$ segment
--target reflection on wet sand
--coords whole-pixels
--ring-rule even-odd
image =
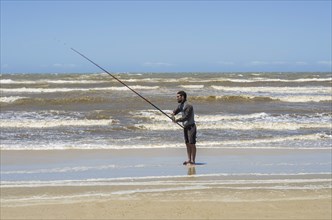
[[[195,165],[188,165],[188,170],[187,175],[196,175],[196,172]]]

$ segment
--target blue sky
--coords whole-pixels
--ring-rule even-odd
[[[181,1],[12,1],[1,0],[1,73],[53,73],[102,72],[69,49],[75,48],[111,72],[217,72],[258,71],[331,71],[331,1]]]

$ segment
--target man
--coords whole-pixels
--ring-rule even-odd
[[[177,94],[177,102],[180,103],[176,109],[174,110],[172,114],[174,123],[181,122],[183,123],[184,131],[184,137],[187,149],[188,161],[183,162],[183,165],[190,164],[195,164],[196,150],[196,127],[194,117],[194,113],[193,106],[187,103],[187,94],[183,91],[179,91]],[[176,115],[181,112],[182,113],[182,117],[178,119],[175,120],[174,115]]]

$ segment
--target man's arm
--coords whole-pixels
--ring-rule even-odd
[[[180,104],[173,112],[172,114],[171,112],[171,116],[173,117],[171,117],[173,122],[176,123],[175,117],[174,116],[178,114],[180,111]]]
[[[183,117],[180,118],[175,120],[175,122],[183,122],[188,120],[193,111],[193,106],[189,105],[188,104],[184,110],[184,114]]]
[[[181,110],[180,109],[180,105],[173,111],[172,115],[177,115]]]

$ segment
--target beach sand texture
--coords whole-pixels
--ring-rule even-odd
[[[147,175],[157,171],[152,167],[141,167],[136,165],[137,172],[148,173],[137,177],[99,178],[82,181],[73,180],[61,181],[22,181],[14,186],[12,182],[3,182],[1,189],[1,219],[331,219],[331,207],[332,195],[330,174],[259,174],[247,173],[231,174],[212,171],[226,168],[217,167],[219,162],[220,158],[251,158],[273,158],[277,161],[286,155],[293,157],[299,153],[293,150],[232,150],[212,149],[200,150],[201,160],[210,161],[206,165],[190,166],[184,166],[180,164],[174,166],[168,165],[169,160],[176,164],[175,158],[186,150],[182,149],[165,149],[137,150],[56,151],[2,151],[2,164],[6,166],[16,161],[15,165],[47,164],[51,163],[66,164],[78,157],[90,161],[120,158],[128,164],[134,158],[148,160],[162,156],[160,164],[162,168],[176,175]],[[324,149],[320,152],[309,150],[304,157],[315,154],[325,153]],[[132,166],[122,168],[124,173],[131,173]],[[116,168],[105,168],[109,172]]]
[[[291,195],[285,194],[285,200],[275,201],[262,201],[232,202],[203,201],[181,200],[165,201],[146,198],[137,200],[104,200],[96,198],[94,201],[79,201],[71,203],[62,203],[39,205],[31,205],[16,207],[1,207],[1,219],[331,219],[331,199],[321,199],[287,200],[288,195],[291,199]],[[322,192],[316,192],[315,196],[319,197]],[[193,196],[192,199],[197,199]]]

